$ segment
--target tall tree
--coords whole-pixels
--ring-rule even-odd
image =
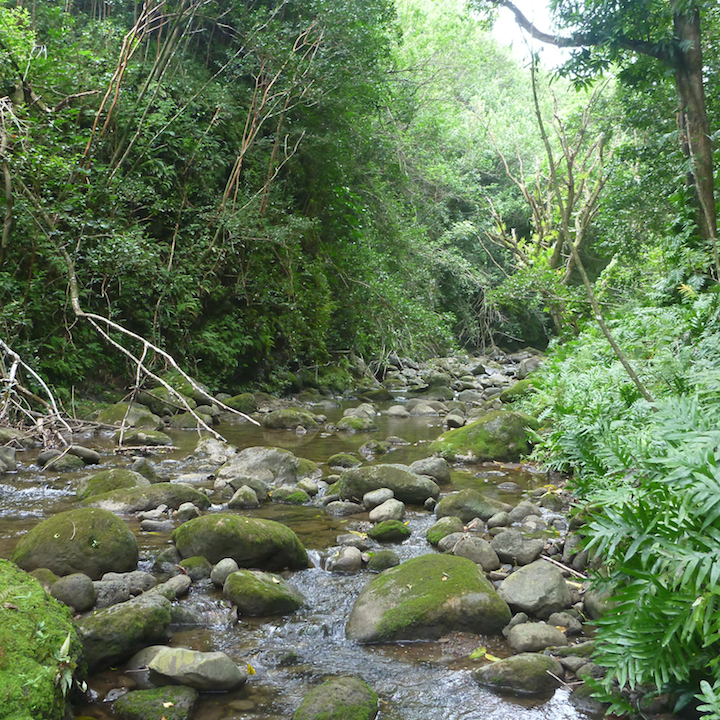
[[[564,68],[580,83],[615,63],[629,76],[640,65],[647,72],[649,60],[672,72],[679,101],[678,116],[681,141],[691,164],[691,174],[698,202],[697,221],[699,233],[711,244],[716,275],[720,280],[720,260],[717,243],[717,220],[714,187],[713,149],[705,95],[702,46],[704,13],[714,4],[709,0],[625,0],[618,2],[607,0],[551,0],[551,6],[562,27],[569,31],[565,34],[547,33],[535,26],[511,0],[470,0],[475,7],[502,6],[512,11],[519,25],[538,40],[558,46],[573,49],[571,59]]]

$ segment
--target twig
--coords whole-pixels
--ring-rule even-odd
[[[550,557],[544,555],[540,558],[566,571],[575,576],[584,580],[588,580],[590,578],[588,576]]]

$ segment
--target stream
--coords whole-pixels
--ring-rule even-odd
[[[173,625],[172,645],[206,651],[223,650],[240,666],[252,668],[247,685],[232,693],[203,693],[192,720],[289,720],[307,692],[329,676],[354,675],[366,681],[382,698],[378,720],[585,720],[589,717],[568,702],[569,690],[559,688],[550,699],[533,701],[497,696],[477,686],[469,672],[478,666],[468,655],[481,644],[500,657],[511,654],[503,639],[454,634],[438,641],[360,646],[345,640],[345,622],[361,589],[373,575],[365,570],[353,575],[323,571],[322,560],[342,532],[368,530],[367,514],[344,519],[332,516],[319,507],[267,504],[241,513],[282,522],[291,527],[308,549],[312,567],[302,571],[281,573],[301,590],[310,605],[289,617],[233,620],[227,602],[209,580],[193,584],[189,595],[181,600],[186,622]],[[365,463],[408,463],[429,456],[427,445],[443,431],[441,417],[393,419],[382,413],[377,419],[379,432],[355,435],[320,431],[301,435],[288,431],[271,431],[230,419],[218,427],[222,435],[239,448],[263,445],[282,447],[321,465],[325,478],[332,472],[325,461],[336,452],[355,452],[369,440],[398,436],[407,442],[383,456],[366,459]],[[77,473],[45,474],[32,463],[37,453],[18,453],[18,471],[4,476],[0,489],[0,557],[9,557],[19,537],[43,519],[76,506],[75,489],[78,479],[93,472],[94,468]],[[545,474],[515,465],[454,466],[450,486],[442,486],[442,494],[469,487],[515,504],[529,491],[547,482]],[[161,473],[171,480],[187,473],[207,473],[207,479],[196,485],[212,488],[214,467],[190,456],[198,438],[196,432],[170,432],[179,450],[150,458]],[[129,682],[121,667],[90,676],[89,703],[75,707],[76,718],[114,719],[111,703]],[[390,546],[403,560],[434,551],[425,539],[425,532],[435,521],[434,515],[414,507],[405,516],[413,535],[402,544]],[[125,518],[140,542],[140,569],[151,571],[154,556],[168,545],[168,536],[140,532],[138,520]],[[129,465],[131,459],[112,455],[110,437],[79,438],[79,442],[107,449],[102,465]],[[326,402],[312,411],[327,414],[329,423],[337,421],[346,407],[359,404]],[[503,492],[498,485],[512,481],[522,491]],[[227,510],[227,506],[213,505],[208,512]]]

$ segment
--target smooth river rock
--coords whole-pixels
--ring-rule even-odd
[[[378,696],[367,684],[356,678],[348,677],[330,679],[309,692],[305,697],[294,715],[292,720],[372,720],[376,717],[378,710]]]
[[[439,494],[439,487],[431,477],[414,473],[407,466],[398,464],[381,464],[372,466],[366,466],[345,470],[338,481],[338,491],[341,499],[346,500],[356,499],[360,502],[366,493],[382,488],[388,488],[393,491],[395,498],[405,503],[421,505],[430,497],[437,498]]]
[[[247,679],[247,672],[241,669],[223,652],[201,652],[183,648],[164,647],[155,654],[148,664],[151,681],[157,684],[179,684],[191,687],[201,691],[228,691],[243,685]]]
[[[505,579],[498,588],[498,595],[514,609],[543,618],[548,618],[551,614],[568,608],[571,604],[571,595],[560,569],[543,560],[539,560],[521,567]]]
[[[481,685],[497,692],[525,696],[550,695],[560,683],[555,677],[563,678],[563,669],[559,662],[551,657],[545,655],[532,653],[523,653],[484,666],[473,672],[473,678]]]

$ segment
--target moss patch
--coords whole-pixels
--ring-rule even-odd
[[[291,486],[281,486],[270,492],[271,501],[280,503],[300,505],[310,502],[311,498],[305,491],[299,488]]]
[[[304,409],[296,407],[273,411],[263,418],[262,423],[264,427],[272,429],[289,429],[293,430],[299,427],[303,427],[308,430],[317,430],[318,424],[314,415]]]
[[[536,391],[532,379],[526,378],[515,383],[501,392],[500,396],[500,400],[505,403],[510,403],[524,396]]]
[[[376,717],[378,710],[378,696],[367,684],[356,678],[346,677],[332,679],[313,689],[305,697],[294,715],[293,720],[372,720]]]
[[[399,520],[387,520],[377,524],[368,531],[368,536],[373,539],[379,542],[401,542],[409,537],[411,534],[409,527]]]
[[[165,718],[165,720],[186,720],[190,717],[199,696],[198,690],[184,686],[166,686],[154,689],[132,691],[119,698],[113,705],[114,712],[123,720],[144,720]]]
[[[113,468],[111,469],[102,471],[81,482],[78,488],[77,497],[81,500],[97,495],[113,491],[119,489],[150,485],[149,480],[139,473],[123,468]]]
[[[81,651],[81,645],[67,607],[47,595],[39,583],[12,563],[0,559],[0,591],[3,601],[0,605],[0,712],[4,718],[42,720],[59,720],[64,716],[65,702],[55,676],[66,667],[60,663],[60,651],[69,635],[70,643],[66,655],[68,668],[75,668]]]
[[[335,468],[354,468],[361,465],[362,461],[352,454],[343,452],[340,452],[328,458],[327,462],[330,467]]]
[[[457,532],[462,532],[464,527],[463,522],[456,516],[440,518],[436,523],[427,530],[426,537],[429,543],[436,547],[442,539],[448,535]]]
[[[253,393],[241,393],[226,400],[224,404],[233,409],[246,414],[252,414],[258,410],[258,404]]]

